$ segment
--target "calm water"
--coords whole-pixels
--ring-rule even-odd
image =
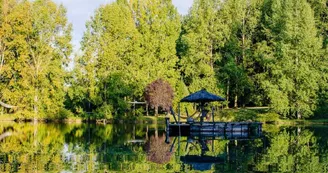
[[[74,124],[53,124],[5,123],[0,124],[0,172],[202,172],[317,172],[328,172],[328,126],[294,127],[288,127],[264,126],[262,136],[249,140],[228,140],[216,138],[215,140],[199,140],[188,137],[171,137],[169,144],[165,143],[165,137],[164,126],[160,125],[132,124],[100,125]]]

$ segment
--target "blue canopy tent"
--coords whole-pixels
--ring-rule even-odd
[[[220,101],[225,101],[225,99],[221,97],[214,94],[210,93],[205,89],[201,89],[203,90],[198,91],[187,96],[180,100],[180,102],[184,102],[199,103],[201,108],[202,115],[201,118],[201,122],[202,122],[204,117],[205,117],[207,113],[204,108],[205,104],[205,103],[209,102]],[[214,122],[214,115],[212,112],[212,118]],[[180,103],[179,105],[179,111],[180,109]],[[179,113],[179,118],[180,116],[180,111]]]
[[[210,93],[205,89],[201,89],[203,90],[198,91],[187,96],[180,100],[180,102],[187,102],[202,103],[218,101],[225,101],[225,99],[221,97],[214,94]]]

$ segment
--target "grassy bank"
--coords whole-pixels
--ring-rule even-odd
[[[249,109],[224,109],[216,111],[214,115],[214,121],[227,122],[239,122],[243,121],[256,122],[254,121],[261,122],[267,124],[284,125],[288,126],[293,125],[307,125],[324,124],[328,124],[328,119],[319,119],[311,120],[313,119],[301,120],[293,120],[281,119],[279,115],[275,113],[271,113],[269,109]],[[56,118],[38,119],[39,122],[48,122],[71,123],[78,123],[89,122],[105,124],[110,123],[139,123],[154,124],[158,123],[163,124],[165,123],[165,115],[161,115],[159,116],[123,116],[122,118],[110,119],[94,119],[79,117],[71,116],[67,118]],[[34,118],[22,118],[17,115],[13,114],[4,114],[0,116],[0,121],[32,122]],[[180,120],[182,122],[186,122],[186,115],[182,113]],[[208,113],[208,118],[204,120],[206,121],[212,122],[212,114]],[[175,121],[173,115],[169,115],[170,121],[173,122]],[[193,118],[199,120],[199,115],[197,112]],[[176,116],[177,120],[179,118]]]
[[[79,123],[88,122],[105,124],[108,123],[146,123],[150,124],[151,123],[163,123],[164,125],[165,119],[165,115],[161,115],[159,116],[137,116],[125,117],[118,119],[94,119],[90,118],[76,117],[72,116],[67,118],[38,118],[37,121],[40,122],[49,122],[68,123]],[[23,118],[18,115],[12,114],[2,114],[4,115],[0,115],[0,121],[4,121],[25,122],[31,122],[35,120],[32,118]]]

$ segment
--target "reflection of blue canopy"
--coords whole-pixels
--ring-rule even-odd
[[[221,97],[214,94],[208,92],[204,89],[203,89],[199,91],[198,91],[187,96],[182,99],[181,98],[181,102],[194,102],[201,103],[217,101],[225,101],[225,99]]]
[[[206,156],[188,155],[184,156],[181,156],[180,159],[183,162],[187,164],[192,165],[192,167],[194,170],[198,170],[202,171],[206,170],[210,170],[213,164],[224,163],[224,159],[220,157]]]

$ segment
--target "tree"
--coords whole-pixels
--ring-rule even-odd
[[[319,83],[319,90],[317,94],[319,96],[317,109],[315,113],[319,116],[321,117],[323,116],[327,116],[328,104],[328,56],[327,58],[328,49],[327,44],[328,46],[328,1],[326,0],[308,0],[309,3],[314,11],[314,15],[318,33],[323,39],[322,38],[323,44],[323,49],[322,60],[320,66],[318,66],[320,70],[321,76]]]
[[[151,82],[159,78],[162,78],[168,81],[171,85],[175,87],[179,77],[177,66],[178,59],[176,55],[176,42],[179,36],[181,25],[180,16],[173,4],[171,0],[142,0],[136,1],[130,0],[129,5],[132,11],[134,21],[138,31],[141,35],[140,39],[141,55],[133,62],[133,74],[134,78],[140,87],[137,88],[136,95],[142,96],[144,87]]]
[[[220,52],[221,58],[219,62],[218,76],[226,91],[226,97],[228,101],[232,100],[234,107],[238,107],[238,100],[242,100],[243,105],[253,101],[256,102],[253,96],[257,94],[254,91],[253,83],[255,82],[253,77],[254,75],[253,69],[255,68],[252,60],[253,52],[252,48],[254,44],[254,38],[255,38],[261,12],[261,8],[264,0],[250,0],[246,1],[242,0],[228,0],[223,3],[218,13],[220,27],[228,27],[226,33],[223,33],[226,39],[225,43],[220,47],[218,47],[218,51]]]
[[[149,84],[145,89],[145,99],[147,103],[148,104],[152,107],[151,108],[155,109],[155,114],[157,117],[158,113],[158,108],[160,107],[164,109],[165,111],[169,111],[173,101],[174,95],[173,90],[169,83],[161,79],[158,79]]]
[[[76,87],[81,89],[75,90],[81,94],[71,92],[71,96],[79,96],[84,95],[86,99],[78,103],[87,102],[89,106],[84,109],[91,111],[95,109],[108,101],[107,92],[109,86],[106,80],[114,74],[120,73],[121,81],[129,87],[133,86],[133,91],[130,95],[126,95],[126,99],[141,99],[146,85],[157,78],[163,78],[170,82],[171,86],[175,86],[178,78],[178,74],[175,68],[177,61],[175,46],[175,41],[177,40],[180,28],[180,23],[179,16],[176,9],[170,0],[161,1],[161,0],[152,1],[148,0],[142,0],[140,1],[119,1],[100,7],[92,18],[87,24],[87,30],[84,35],[82,43],[82,56],[78,57],[74,76],[72,91]],[[114,95],[120,93],[110,93]]]
[[[70,43],[71,37],[71,26],[67,21],[65,8],[62,6],[58,6],[53,2],[49,0],[25,1],[2,1],[1,26],[0,37],[1,65],[0,69],[1,79],[1,89],[2,99],[20,107],[24,114],[31,116],[32,111],[34,118],[40,117],[44,117],[48,114],[56,114],[63,105],[64,97],[64,81],[65,75],[64,65],[67,64],[68,58],[71,52],[71,47]]]
[[[97,10],[91,20],[86,24],[87,28],[81,43],[83,52],[82,55],[77,57],[73,81],[72,80],[73,86],[71,89],[70,99],[75,100],[80,100],[78,102],[85,111],[92,111],[98,107],[100,107],[105,103],[111,102],[109,97],[113,97],[116,95],[120,95],[120,93],[114,93],[110,91],[109,81],[115,74],[120,73],[120,79],[124,84],[129,85],[135,84],[135,80],[131,80],[136,69],[132,68],[135,60],[137,60],[139,56],[139,34],[135,26],[135,23],[132,17],[132,12],[129,7],[124,3],[116,2],[101,7]],[[73,98],[78,97],[82,96],[82,99]],[[107,94],[111,92],[111,96]],[[114,106],[114,110],[118,107]]]
[[[177,49],[179,50],[178,55],[180,56],[180,60],[179,65],[181,69],[181,74],[183,79],[185,83],[189,88],[190,92],[194,92],[202,88],[205,88],[210,91],[215,93],[219,93],[218,85],[217,80],[215,77],[215,68],[214,70],[215,61],[217,61],[219,56],[216,51],[217,47],[222,39],[223,39],[221,34],[218,29],[217,22],[217,10],[219,7],[219,1],[207,0],[195,0],[190,10],[188,15],[184,18],[182,27],[182,31],[178,42]]]
[[[314,14],[310,6],[305,0],[297,1],[273,1],[269,0],[264,4],[260,31],[261,39],[257,45],[257,49],[255,53],[257,57],[255,62],[261,66],[262,71],[256,76],[270,100],[270,105],[278,112],[286,116],[300,118],[310,116],[315,108],[318,88],[318,81],[320,73],[317,67],[323,59],[321,56],[322,41],[317,35],[317,31],[315,25]]]

